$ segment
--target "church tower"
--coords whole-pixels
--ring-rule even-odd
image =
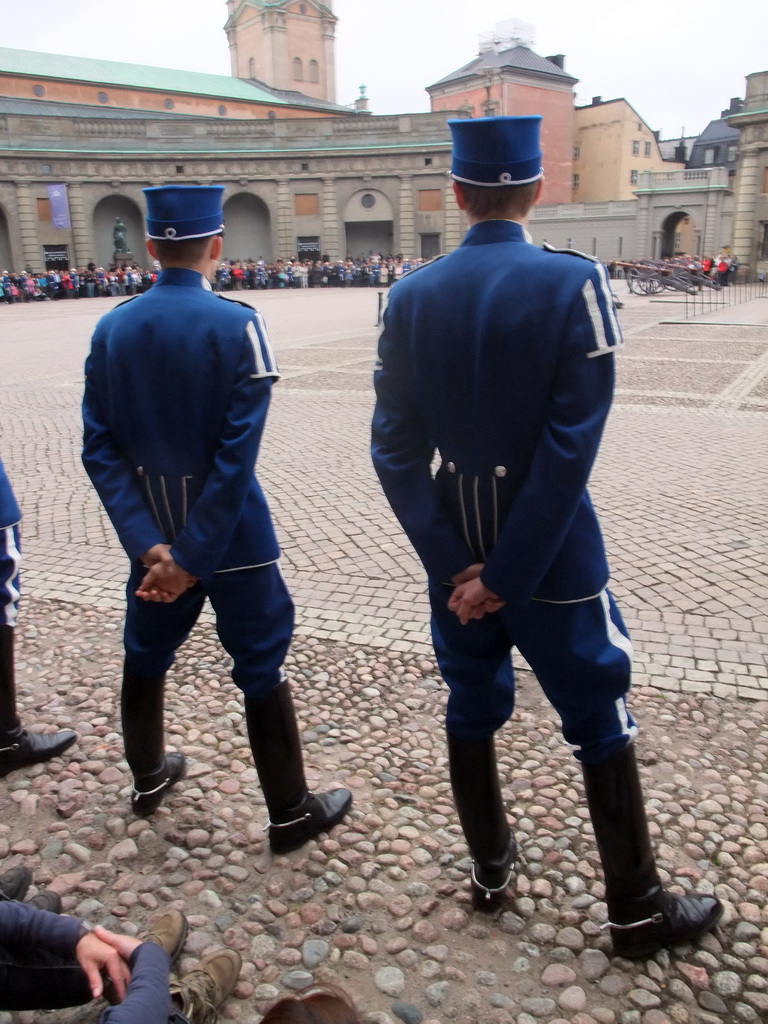
[[[242,79],[256,79],[275,89],[295,90],[316,99],[336,103],[335,58],[335,28],[337,19],[332,10],[332,0],[324,3],[315,0],[227,0],[228,17],[225,27],[230,49],[232,75]]]

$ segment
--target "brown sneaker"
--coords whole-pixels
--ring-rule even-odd
[[[188,931],[188,924],[184,915],[177,910],[171,910],[158,919],[148,934],[144,936],[143,941],[151,941],[163,948],[170,958],[172,965],[176,962],[185,944]]]
[[[242,964],[241,956],[236,952],[226,949],[219,949],[202,958],[195,969],[170,986],[171,995],[175,1003],[193,1024],[215,1024],[218,1018],[217,1008],[232,992],[236,984]]]

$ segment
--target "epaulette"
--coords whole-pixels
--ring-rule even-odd
[[[225,296],[220,293],[216,293],[218,298],[222,299],[224,301],[240,305],[245,308],[249,309],[252,313],[256,311],[256,307],[254,307],[249,303],[242,300],[232,298]]]
[[[541,247],[546,251],[561,254],[566,254],[576,256],[594,263],[600,263],[601,261],[595,256],[570,248],[556,248],[545,241]]]
[[[114,309],[118,308],[131,302],[140,297],[140,293],[135,295],[131,296],[123,301],[115,305]]]
[[[424,269],[425,267],[429,266],[448,255],[447,253],[437,255],[425,263],[419,264],[418,266],[411,268],[403,274],[401,280],[420,270]]]

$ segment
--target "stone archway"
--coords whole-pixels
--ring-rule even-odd
[[[223,251],[225,259],[234,260],[262,259],[268,262],[272,262],[273,252],[270,212],[265,202],[257,196],[250,193],[240,192],[227,199],[224,205],[224,216],[225,230]]]
[[[684,254],[696,256],[698,236],[694,219],[687,211],[676,211],[666,217],[662,225],[661,246],[660,258],[666,258]]]
[[[359,190],[349,199],[345,207],[344,215],[346,254],[354,259],[366,257],[373,254],[391,255],[394,249],[394,212],[391,200],[382,192],[376,189],[370,188]]]
[[[128,260],[137,262],[141,266],[149,266],[149,258],[145,244],[145,222],[140,208],[132,199],[115,193],[99,201],[93,211],[93,236],[95,244],[95,256],[98,266],[108,268],[112,265],[115,247],[114,236],[115,222],[118,217],[125,226],[127,244],[132,253]]]
[[[8,223],[5,212],[0,206],[0,272],[5,269],[13,272],[22,270],[23,268],[13,266],[13,260]]]

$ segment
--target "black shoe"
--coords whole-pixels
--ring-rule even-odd
[[[609,925],[615,954],[630,959],[647,958],[666,946],[685,941],[695,941],[714,928],[722,917],[724,908],[718,899],[708,896],[683,896],[667,892],[659,887],[645,897],[633,900],[626,899],[609,906],[610,921]]]
[[[43,734],[31,733],[19,727],[8,732],[0,733],[0,777],[4,777],[13,771],[33,764],[47,761],[61,754],[77,740],[77,734],[70,730],[65,730],[51,734]]]
[[[308,793],[298,807],[286,811],[284,815],[285,821],[280,822],[269,820],[268,827],[270,849],[278,855],[294,851],[319,834],[328,831],[348,813],[352,803],[352,795],[347,789],[338,789],[322,794]]]
[[[12,868],[0,875],[0,899],[12,900],[19,901],[23,899],[32,881],[32,875],[29,869],[21,865]]]
[[[167,791],[184,776],[186,765],[184,755],[180,753],[171,753],[166,756],[162,766],[150,774],[134,780],[134,786],[131,798],[131,807],[135,814],[142,816],[147,816],[153,813],[160,805]]]
[[[61,897],[56,893],[50,890],[41,890],[37,895],[25,901],[26,905],[35,907],[37,909],[56,914],[60,914],[62,907]]]
[[[615,952],[622,957],[639,958],[650,956],[663,947],[681,941],[695,941],[714,927],[723,914],[723,907],[717,899],[707,896],[681,896],[665,892],[660,882],[650,841],[634,747],[628,746],[598,764],[582,764],[588,805],[605,876],[609,923]]]
[[[504,902],[507,889],[511,880],[514,869],[514,864],[517,854],[517,846],[515,840],[510,836],[507,850],[501,862],[495,865],[482,866],[473,860],[471,874],[472,905],[477,910],[488,913],[494,912],[500,908]]]

